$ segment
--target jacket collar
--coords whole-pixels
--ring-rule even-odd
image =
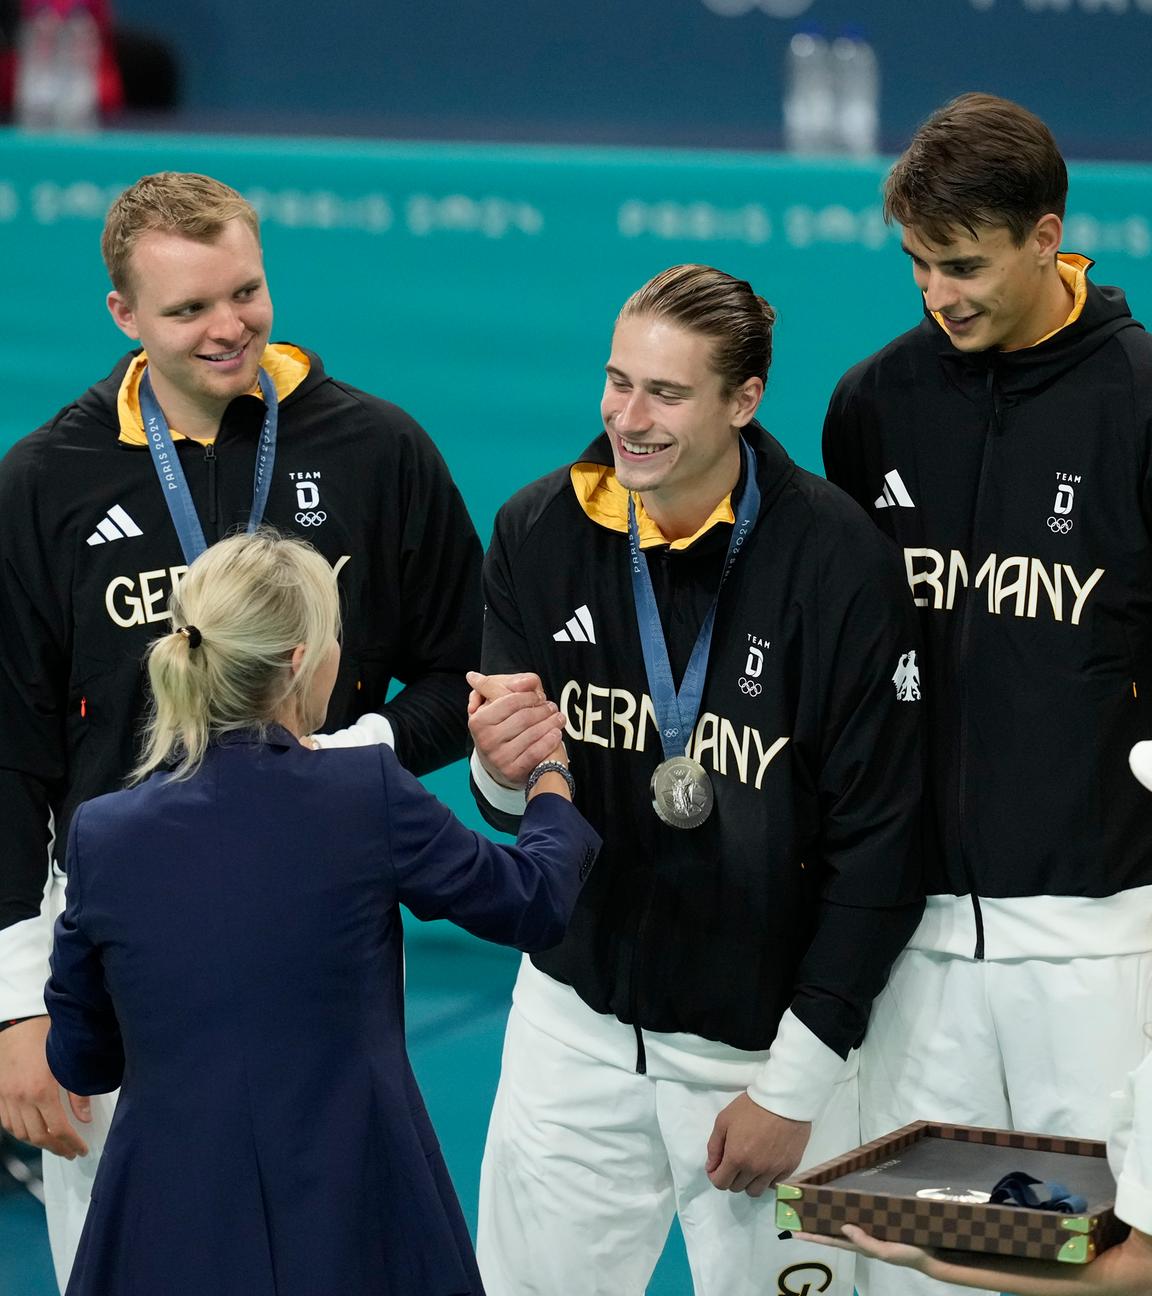
[[[124,374],[117,395],[117,416],[119,427],[119,440],[124,444],[142,446],[147,445],[140,404],[139,387],[148,362],[146,352],[140,351],[132,357]],[[268,372],[276,389],[278,399],[282,401],[302,384],[308,376],[311,368],[309,356],[306,352],[290,344],[277,343],[266,346],[261,359],[261,366]],[[175,442],[186,438],[177,428],[169,428],[172,438]],[[262,401],[259,385],[246,394]]]
[[[1011,400],[1046,387],[1072,369],[1124,329],[1141,327],[1133,318],[1120,288],[1092,284],[1085,275],[1091,263],[1087,258],[1065,256],[1061,263],[1076,263],[1080,268],[1078,297],[1065,324],[1027,348],[1009,351],[991,350],[973,353],[959,352],[933,318],[927,314],[921,324],[922,335],[932,343],[950,379],[974,400],[984,392],[990,374],[995,373],[999,393]]]
[[[108,376],[89,388],[72,403],[85,421],[125,447],[134,448],[128,440],[119,436],[121,432],[119,397],[130,371],[141,359],[143,352],[137,349],[121,357]],[[293,403],[329,380],[321,358],[307,349],[284,343],[274,343],[269,350],[288,351],[303,357],[307,364],[307,376],[289,393],[284,392],[273,374],[279,394],[286,404]],[[235,399],[225,416],[225,423],[231,425],[231,412],[238,403],[248,403],[253,411],[262,410],[262,402],[259,397],[245,395]],[[250,420],[254,436],[259,428],[259,417]],[[146,443],[141,439],[138,445],[142,448]]]
[[[593,522],[608,529],[626,534],[628,529],[628,492],[617,482],[609,437],[604,432],[592,442],[570,469],[570,480],[580,506]],[[781,445],[754,420],[741,434],[754,453],[763,516],[796,470],[796,466]],[[735,522],[730,494],[720,502],[695,534],[668,544],[673,551],[691,548],[719,524]],[[668,543],[656,523],[644,511],[642,501],[636,495],[638,524],[642,549]],[[739,495],[744,471],[742,467],[735,494]]]
[[[223,731],[212,736],[211,745],[227,747],[245,745],[269,746],[279,749],[289,749],[300,746],[299,740],[281,725],[275,723],[262,727],[254,726],[242,729]]]

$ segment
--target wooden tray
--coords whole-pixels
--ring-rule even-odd
[[[842,1224],[857,1224],[876,1238],[921,1246],[1083,1264],[1127,1236],[1128,1227],[1113,1216],[1115,1189],[1102,1142],[967,1126],[917,1122],[795,1176],[777,1186],[777,1227],[839,1237]],[[1088,1202],[1087,1210],[1075,1215],[981,1202],[1003,1175],[1021,1170],[1044,1182],[1061,1182]]]

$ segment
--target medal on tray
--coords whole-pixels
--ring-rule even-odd
[[[754,456],[747,443],[740,439],[746,483],[735,509],[735,521],[718,589],[701,627],[678,691],[675,687],[665,640],[646,559],[641,550],[634,498],[629,494],[629,530],[633,592],[649,690],[658,721],[664,758],[651,777],[652,808],[663,823],[677,829],[695,829],[708,820],[716,800],[709,774],[698,761],[687,755],[686,747],[697,718],[701,704],[719,594],[758,516],[760,501]]]

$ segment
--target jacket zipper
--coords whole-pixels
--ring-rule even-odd
[[[216,465],[217,459],[214,442],[207,442],[204,447],[204,458],[207,465],[208,477],[209,520],[215,530],[218,523],[217,492],[216,485]]]
[[[637,924],[636,942],[631,963],[631,980],[629,998],[630,1007],[637,1047],[636,1066],[636,1074],[646,1075],[646,1052],[641,1028],[638,1021],[637,969],[641,956],[641,950],[651,910],[655,865],[653,865],[653,877],[647,889],[646,899]]]
[[[976,599],[974,587],[970,587],[965,600],[961,629],[959,671],[960,675],[959,762],[957,788],[957,839],[962,869],[969,886],[976,930],[974,958],[982,961],[985,957],[985,939],[982,910],[976,881],[965,851],[963,829],[965,804],[967,799],[969,714],[968,701],[968,648]],[[970,539],[969,560],[975,567],[977,534],[991,451],[995,438],[1001,432],[995,382],[995,363],[990,359],[986,383],[988,410],[982,459],[978,481]]]

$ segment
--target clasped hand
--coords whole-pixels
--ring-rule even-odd
[[[523,788],[531,771],[542,761],[553,757],[561,740],[565,719],[556,704],[546,698],[539,677],[531,673],[492,675],[469,671],[467,678],[472,690],[468,702],[469,728],[481,765],[497,782],[509,788]]]

